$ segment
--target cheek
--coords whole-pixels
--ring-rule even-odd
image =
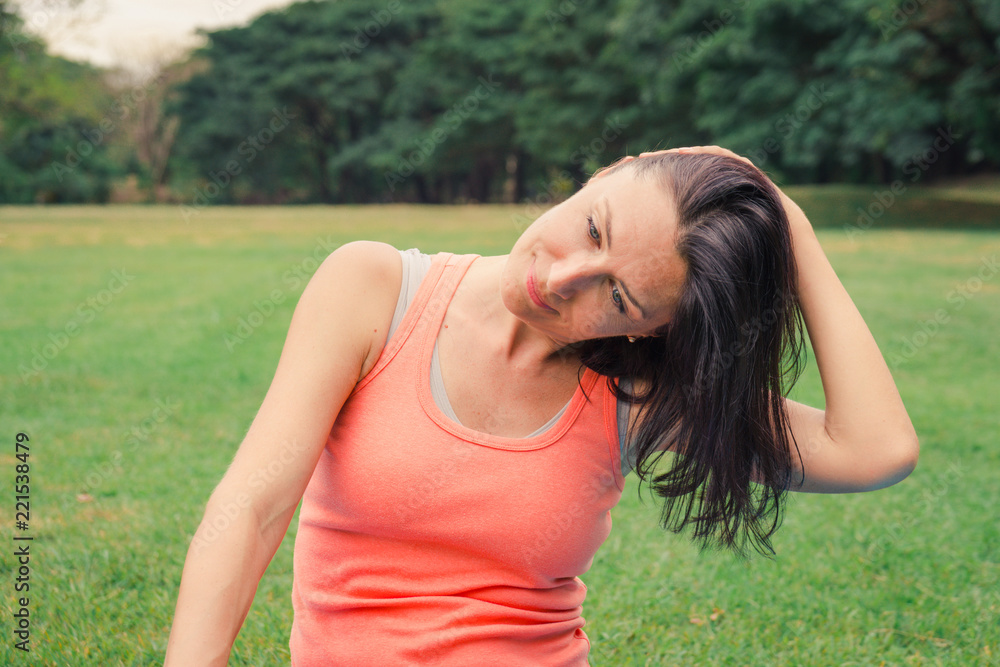
[[[610,317],[589,303],[587,307],[574,308],[572,324],[574,331],[581,339],[586,340],[605,337],[616,334]]]

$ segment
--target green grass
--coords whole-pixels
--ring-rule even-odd
[[[302,282],[332,245],[363,237],[430,251],[505,253],[532,212],[524,207],[393,207],[209,208],[185,222],[174,207],[0,208],[0,406],[5,497],[2,502],[1,665],[151,665],[162,660],[186,547],[210,492],[230,461],[268,386]],[[755,665],[1000,665],[1000,563],[997,361],[1000,357],[1000,274],[970,281],[1000,246],[998,206],[914,190],[862,234],[849,234],[855,208],[872,202],[871,188],[792,190],[819,225],[824,246],[892,364],[902,394],[921,437],[922,457],[917,471],[901,485],[867,495],[793,496],[775,543],[778,557],[741,563],[724,554],[700,554],[684,538],[660,532],[654,503],[638,501],[633,478],[614,514],[615,528],[584,579],[591,589],[585,608],[594,666],[698,664]],[[294,525],[267,573],[233,653],[232,665],[286,665]],[[31,434],[31,575],[32,651],[26,656],[12,647],[14,436],[19,430]],[[811,367],[795,390],[795,397],[821,406],[819,379]],[[277,306],[257,319],[249,337],[238,338],[239,323],[272,297]],[[955,229],[896,230],[912,217],[919,226],[950,223]],[[127,285],[111,282],[114,270],[125,270]]]

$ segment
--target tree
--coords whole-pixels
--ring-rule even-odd
[[[735,0],[722,6],[710,0],[670,0],[658,4],[633,0],[515,0],[492,4],[466,0],[395,0],[375,9],[361,0],[301,3],[264,15],[246,27],[210,33],[210,43],[194,56],[205,70],[177,89],[181,128],[172,169],[215,191],[216,200],[420,201],[424,202],[550,200],[566,195],[596,169],[627,153],[673,145],[720,143],[748,155],[783,182],[888,181],[913,168],[915,156],[933,157],[926,170],[947,174],[1000,164],[1000,133],[994,120],[1000,111],[1000,7],[987,0],[917,0],[896,5],[893,0]],[[287,110],[287,130],[265,132],[277,110]],[[954,138],[943,148],[940,134],[954,125]],[[262,131],[268,145],[253,144]]]
[[[47,54],[42,42],[24,32],[22,22],[11,10],[9,3],[0,3],[0,121],[0,202],[10,203],[107,201],[113,180],[121,171],[109,156],[109,132],[114,126],[114,120],[106,111],[112,99],[99,70]]]
[[[721,10],[708,0],[684,1],[671,24],[662,24],[666,43],[677,43],[675,35],[682,35],[689,46],[674,49],[674,67],[665,68],[661,88],[669,99],[683,100],[691,125],[701,131],[703,140],[730,146],[787,181],[889,181],[912,167],[914,158],[932,148],[940,132],[953,125],[959,137],[934,159],[936,172],[959,173],[977,159],[997,162],[998,141],[995,121],[1000,99],[1000,15],[997,5],[986,0],[893,2],[889,0],[845,0],[835,5],[817,0],[779,0],[741,1]]]
[[[179,87],[179,102],[173,107],[180,117],[183,130],[178,152],[204,170],[206,166],[231,163],[240,169],[244,188],[273,193],[280,185],[301,192],[300,197],[328,202],[370,199],[378,186],[375,175],[365,168],[371,154],[379,152],[387,137],[378,133],[384,121],[384,103],[412,52],[411,45],[425,33],[423,2],[392,2],[377,11],[359,0],[339,2],[305,2],[261,16],[247,27],[209,33],[210,43],[195,55],[207,64],[207,69]]]

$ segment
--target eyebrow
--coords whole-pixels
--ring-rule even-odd
[[[601,202],[603,204],[607,241],[607,248],[610,253],[612,243],[612,220],[610,208],[607,198],[603,198]],[[627,297],[639,311],[643,319],[648,319],[646,312],[630,292],[624,282],[619,279],[619,282]]]

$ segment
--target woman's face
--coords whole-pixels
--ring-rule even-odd
[[[564,345],[585,340],[624,335],[648,335],[670,319],[679,300],[686,270],[675,249],[676,216],[671,196],[658,184],[637,179],[629,168],[623,167],[592,180],[571,198],[546,212],[521,235],[511,252],[503,272],[500,291],[505,305],[515,316]]]

